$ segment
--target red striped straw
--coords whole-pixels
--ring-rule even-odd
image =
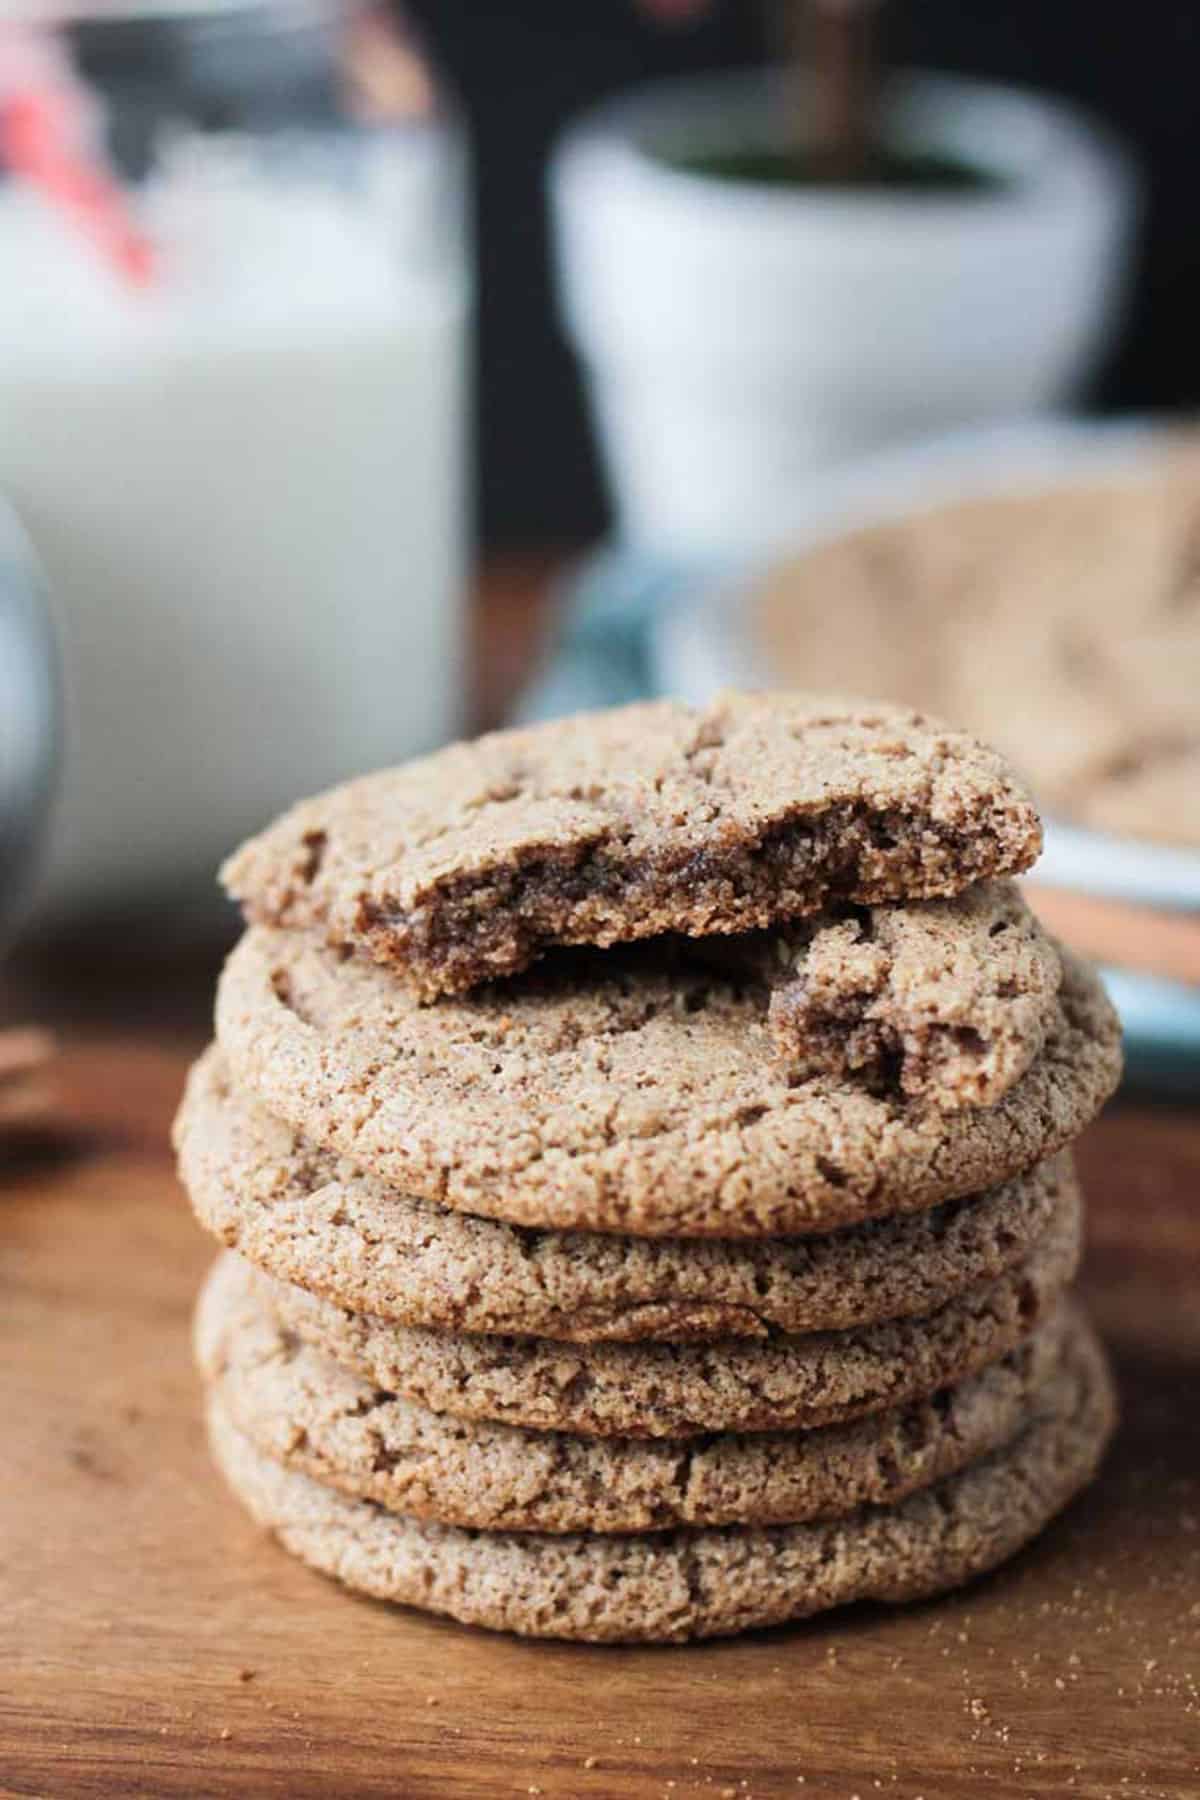
[[[143,288],[154,282],[156,266],[152,243],[135,223],[123,188],[108,172],[88,155],[73,93],[68,86],[16,88],[0,95],[0,161],[44,196],[63,215],[69,218],[112,268],[131,286]]]

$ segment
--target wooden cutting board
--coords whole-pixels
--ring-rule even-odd
[[[255,1529],[223,1491],[206,1458],[188,1349],[188,1306],[210,1254],[173,1181],[166,1137],[186,1051],[96,1038],[64,1057],[53,1130],[0,1148],[0,1364],[6,1437],[0,1475],[0,1792],[6,1795],[471,1796],[825,1797],[1073,1796],[1135,1800],[1200,1793],[1200,1117],[1179,1112],[1117,1111],[1092,1131],[1083,1156],[1095,1206],[1088,1288],[1117,1355],[1126,1422],[1099,1486],[1010,1568],[949,1601],[900,1612],[861,1607],[805,1626],[690,1649],[630,1650],[526,1644],[356,1600],[289,1559]]]

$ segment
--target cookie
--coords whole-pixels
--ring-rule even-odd
[[[1042,804],[1060,818],[1098,830],[1200,846],[1200,712],[1195,701],[1200,680],[1200,440],[1192,432],[1182,448],[1141,444],[1122,471],[1114,466],[1100,479],[1056,478],[1040,490],[999,491],[918,510],[845,533],[779,563],[743,594],[738,623],[753,664],[779,679],[833,686],[847,680],[962,721],[993,743],[1029,777]]]
[[[457,1417],[593,1435],[676,1437],[708,1432],[808,1428],[876,1411],[934,1391],[1000,1358],[1025,1338],[1053,1307],[1079,1262],[1079,1212],[1057,1219],[1025,1262],[1005,1275],[949,1302],[930,1316],[832,1332],[687,1344],[637,1343],[564,1344],[525,1338],[476,1336],[394,1325],[343,1309],[241,1266],[282,1326],[377,1387]]]
[[[337,943],[355,945],[399,972],[426,1000],[520,971],[552,945],[611,945],[673,931],[692,936],[740,932],[815,911],[831,897],[865,903],[955,894],[980,879],[1027,869],[1041,850],[1040,820],[1027,793],[1001,759],[975,739],[917,711],[794,693],[725,695],[702,710],[663,700],[499,733],[366,777],[298,805],[227,861],[221,878],[252,921],[317,929]]]
[[[213,1452],[234,1494],[289,1552],[360,1593],[522,1635],[610,1642],[682,1641],[777,1625],[857,1600],[906,1602],[949,1590],[1000,1564],[1033,1538],[1092,1478],[1115,1421],[1112,1388],[1101,1356],[1082,1358],[1077,1381],[1066,1386],[1058,1412],[1037,1419],[1005,1447],[892,1507],[867,1507],[840,1520],[772,1527],[734,1527],[626,1535],[479,1532],[400,1517],[364,1500],[349,1498],[271,1460],[235,1428],[218,1400],[209,1402]]]
[[[1081,1325],[1061,1306],[1020,1349],[953,1388],[863,1420],[803,1432],[707,1436],[692,1440],[601,1439],[458,1420],[377,1390],[280,1328],[249,1285],[218,1279],[204,1289],[196,1316],[198,1363],[233,1423],[265,1454],[334,1488],[409,1516],[483,1529],[624,1532],[691,1526],[786,1523],[845,1514],[864,1504],[889,1504],[953,1472],[1010,1439],[1035,1416],[1056,1408],[1081,1352]]]
[[[781,931],[707,941],[714,960],[735,972],[756,975],[770,988],[767,1022],[778,1051],[796,1072],[860,1076],[874,1089],[893,1089],[943,1110],[994,1105],[1025,1073],[1045,1046],[1062,974],[1058,952],[1012,882],[985,882],[952,899],[867,908],[839,907]]]
[[[942,1113],[849,1076],[795,1076],[773,1053],[762,986],[728,980],[685,960],[670,964],[665,945],[560,955],[520,980],[425,1009],[383,969],[364,958],[345,958],[307,934],[258,928],[246,932],[226,963],[217,994],[217,1035],[237,1085],[312,1140],[399,1188],[453,1208],[526,1225],[662,1236],[759,1236],[819,1232],[981,1191],[1025,1170],[1075,1137],[1114,1087],[1120,1070],[1120,1027],[1096,977],[1068,953],[1043,1052],[994,1107]]]
[[[1056,1215],[1079,1206],[1074,1170],[1067,1152],[982,1195],[820,1237],[725,1242],[635,1238],[537,1230],[459,1214],[402,1193],[316,1146],[232,1089],[220,1053],[211,1048],[192,1070],[176,1131],[182,1177],[202,1225],[265,1271],[355,1311],[398,1323],[488,1334],[519,1334],[573,1341],[691,1340],[837,1329],[931,1312],[953,1296],[1019,1263]]]

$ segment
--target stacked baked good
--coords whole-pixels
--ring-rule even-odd
[[[227,1246],[201,1297],[196,1330],[216,1457],[234,1491],[290,1551],[356,1589],[498,1629],[596,1640],[673,1640],[780,1622],[857,1598],[900,1600],[937,1593],[997,1564],[1031,1538],[1091,1476],[1112,1427],[1113,1401],[1102,1353],[1068,1291],[1078,1258],[1082,1208],[1068,1147],[1117,1082],[1119,1031],[1095,977],[1044,935],[1011,880],[1040,849],[1037,811],[1003,762],[972,738],[914,712],[792,695],[728,695],[705,710],[658,702],[480,739],[302,803],[231,859],[224,877],[250,922],[219,984],[216,1043],[194,1068],[176,1130],[182,1173],[200,1220]]]

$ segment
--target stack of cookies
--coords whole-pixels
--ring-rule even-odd
[[[1113,1400],[1102,1353],[1068,1291],[1080,1251],[1081,1203],[1068,1146],[1116,1085],[1119,1030],[1094,976],[1044,935],[1011,881],[1041,846],[1037,812],[1005,764],[975,740],[915,712],[793,695],[728,695],[704,710],[659,702],[485,738],[356,782],[296,808],[232,858],[224,877],[250,921],[220,980],[216,1043],[194,1068],[176,1130],[182,1173],[200,1221],[227,1245],[201,1296],[196,1333],[216,1460],[250,1512],[300,1558],[362,1592],[513,1632],[597,1640],[674,1640],[774,1624],[862,1597],[896,1602],[945,1590],[995,1565],[1030,1539],[1089,1480],[1112,1428]]]

